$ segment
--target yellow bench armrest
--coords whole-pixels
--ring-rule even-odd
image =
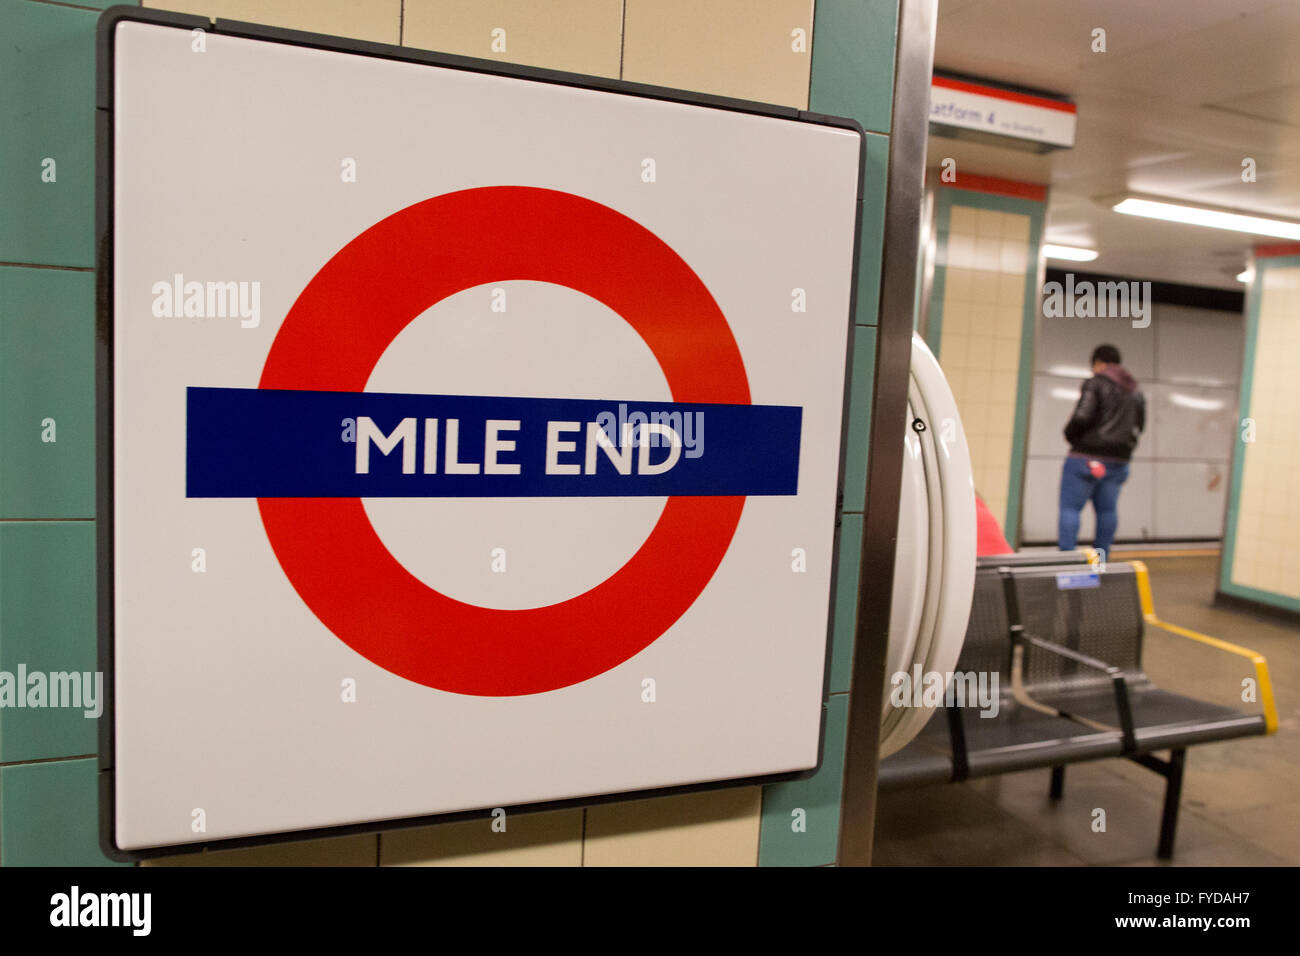
[[[1266,658],[1257,652],[1217,638],[1160,620],[1155,613],[1147,566],[1142,562],[1135,560],[1128,562],[1135,570],[1143,615],[1146,622],[1169,632],[1227,652],[1250,659],[1254,667],[1261,705],[1263,709],[1266,723],[1266,733],[1271,734],[1277,730],[1278,718]]]

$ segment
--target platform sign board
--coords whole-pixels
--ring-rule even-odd
[[[1074,147],[1077,112],[1076,105],[1068,101],[976,83],[954,77],[937,75],[932,77],[929,110],[931,131],[939,135],[988,142],[994,145],[1043,152]]]
[[[817,766],[829,628],[862,171],[862,131],[845,121],[594,80],[175,15],[115,11],[102,25],[101,649],[112,678],[112,718],[100,759],[106,845],[137,855],[691,786],[791,777]]]

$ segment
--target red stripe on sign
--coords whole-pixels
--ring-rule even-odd
[[[993,177],[959,173],[955,182],[939,182],[940,186],[1015,198],[1021,198],[1041,202],[1046,201],[1047,187],[1043,185],[1006,180]]]
[[[1077,113],[1077,106],[1072,103],[972,83],[940,76],[933,76],[931,85],[1018,103],[1065,112],[1072,114]]]
[[[1300,255],[1300,243],[1283,243],[1279,244],[1270,244],[1258,245],[1254,247],[1254,254],[1256,258],[1268,258],[1294,256]]]

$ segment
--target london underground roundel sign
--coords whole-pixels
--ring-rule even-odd
[[[445,297],[486,282],[517,279],[551,282],[582,291],[612,308],[635,328],[657,357],[677,402],[749,404],[749,390],[742,359],[726,320],[698,276],[667,245],[633,220],[595,202],[553,190],[522,187],[483,187],[432,198],[394,214],[359,235],[324,266],[293,305],[272,346],[260,381],[261,388],[361,392],[381,354],[411,320]],[[595,587],[568,601],[535,609],[503,610],[473,606],[440,593],[412,576],[385,548],[357,498],[261,498],[260,511],[275,553],[298,593],[329,629],[355,650],[394,673],[430,687],[467,694],[514,695],[553,690],[598,675],[642,650],[676,621],[707,585],[732,540],[745,500],[741,496],[672,496],[647,541],[623,568]],[[653,602],[643,600],[649,583],[657,584]],[[684,343],[682,314],[693,317]],[[641,612],[629,619],[622,609],[635,605]]]
[[[862,487],[866,447],[844,452],[848,367],[874,363],[870,331],[854,344],[853,306],[864,136],[845,121],[503,67],[489,71],[426,53],[334,44],[321,38],[119,6],[105,18],[102,165],[107,231],[99,393],[101,474],[102,667],[113,675],[103,756],[105,843],[136,856],[362,824],[428,821],[441,815],[805,774],[819,764],[841,485]]]

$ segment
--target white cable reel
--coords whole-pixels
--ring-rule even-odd
[[[976,528],[974,489],[969,451],[954,398],[936,359],[919,335],[914,333],[899,519],[881,731],[880,757],[899,751],[922,730],[937,708],[912,705],[913,693],[907,693],[908,705],[897,708],[889,698],[896,685],[895,675],[906,673],[909,692],[916,677],[938,672],[945,681],[959,658],[968,622],[975,578]]]

